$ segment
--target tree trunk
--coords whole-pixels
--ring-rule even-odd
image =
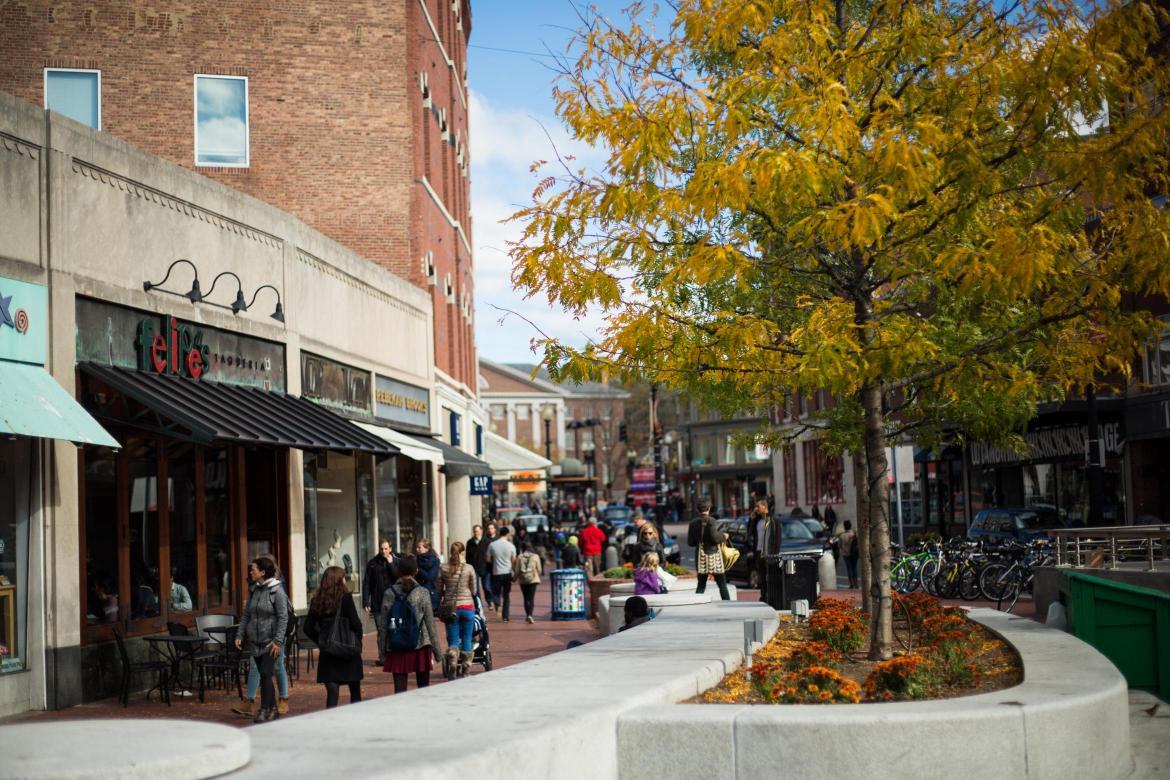
[[[868,551],[869,527],[868,510],[869,500],[868,481],[865,455],[863,450],[851,452],[854,479],[856,502],[856,515],[853,522],[858,539],[858,550]],[[862,554],[858,561],[858,578],[862,600],[862,609],[868,612],[871,576],[869,554]]]
[[[870,660],[887,660],[892,657],[892,620],[890,586],[890,533],[888,511],[887,461],[885,454],[884,418],[879,387],[866,387],[861,393],[864,416],[864,445],[866,457],[866,484],[868,495],[868,536],[866,550],[869,558],[871,579],[868,592],[870,601],[871,641],[869,656]]]

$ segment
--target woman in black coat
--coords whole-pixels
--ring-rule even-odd
[[[432,603],[432,609],[437,612],[439,607],[438,584],[441,568],[441,562],[438,556],[433,550],[429,539],[420,539],[416,544],[416,557],[418,568],[418,572],[415,579],[418,584],[422,585],[429,591]]]
[[[326,569],[317,592],[312,601],[304,628],[306,635],[320,646],[322,637],[328,637],[334,620],[339,618],[347,621],[350,627],[358,637],[362,636],[362,624],[347,587],[345,571],[340,567],[333,566]],[[317,671],[317,682],[324,684],[327,692],[326,707],[332,708],[338,705],[340,684],[348,684],[351,704],[361,700],[360,682],[363,678],[361,654],[346,657],[329,653],[321,649]]]

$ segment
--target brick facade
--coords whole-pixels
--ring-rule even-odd
[[[301,5],[260,0],[232,5],[200,0],[159,10],[124,1],[0,2],[0,90],[43,106],[45,67],[100,69],[102,129],[147,151],[293,213],[315,229],[431,293],[434,301],[434,365],[474,393],[476,388],[466,97],[466,53],[471,21],[469,0],[367,0]],[[247,76],[250,162],[246,169],[194,165],[194,74]],[[434,284],[425,276],[424,257],[433,258]]]

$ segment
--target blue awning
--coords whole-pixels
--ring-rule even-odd
[[[81,444],[91,444],[115,448],[121,446],[42,366],[0,360],[0,434],[15,435],[66,440]]]

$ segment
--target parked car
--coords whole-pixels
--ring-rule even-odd
[[[517,517],[531,513],[531,509],[527,507],[501,507],[496,510],[495,521],[497,523],[511,524]]]
[[[543,527],[546,532],[550,529],[550,525],[547,515],[541,514],[524,514],[516,517],[512,523],[513,527],[518,527],[518,523],[523,523],[527,533],[531,534],[537,532],[539,527]]]
[[[813,535],[817,539],[823,541],[829,540],[830,530],[820,521],[811,517],[805,517],[798,519]]]
[[[728,535],[730,544],[740,552],[740,556],[728,573],[728,578],[745,582],[751,589],[760,587],[755,550],[749,548],[747,531],[748,517],[742,516],[737,518],[720,521],[716,528]],[[826,544],[816,538],[811,530],[802,522],[802,518],[780,517],[781,539],[780,552],[784,554],[801,553],[805,552],[818,556],[822,555]]]
[[[632,521],[633,509],[625,505],[608,505],[601,511],[598,522],[607,524],[611,529],[616,531]]]
[[[967,533],[968,538],[974,540],[997,540],[1001,541],[1014,540],[1024,542],[1050,538],[1049,530],[1063,528],[1059,515],[1055,510],[1037,507],[1030,508],[994,508],[984,509],[977,512]]]

